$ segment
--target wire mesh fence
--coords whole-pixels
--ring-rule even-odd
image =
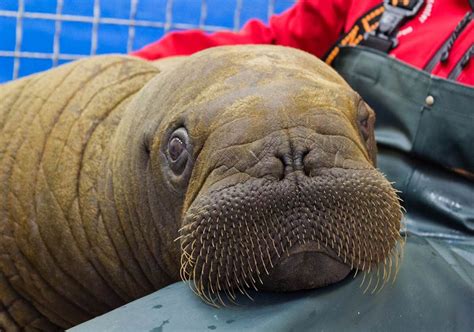
[[[236,31],[250,18],[256,18],[266,21],[275,13],[280,13],[294,4],[294,0],[0,0],[0,83],[56,66],[66,62],[90,55],[109,53],[128,53],[158,39],[168,32],[174,30],[200,29],[207,32],[230,29]]]

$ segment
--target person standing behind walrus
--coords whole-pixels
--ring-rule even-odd
[[[474,111],[472,104],[474,97],[474,63],[471,59],[474,52],[473,0],[369,0],[361,2],[352,0],[301,0],[283,14],[271,17],[269,26],[257,20],[250,20],[239,33],[221,32],[207,34],[198,30],[171,33],[160,40],[136,51],[133,55],[151,60],[180,55],[188,55],[209,47],[234,44],[276,44],[299,48],[323,59],[337,70],[377,113],[376,135],[378,146],[378,166],[401,192],[407,212],[407,226],[410,231],[419,234],[434,234],[441,237],[471,236],[474,230],[472,200],[474,196],[474,154],[471,149],[474,138]]]

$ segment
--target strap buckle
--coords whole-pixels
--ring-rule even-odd
[[[364,39],[361,45],[374,48],[386,53],[398,45],[398,41],[396,37],[396,34],[401,26],[406,22],[406,20],[416,15],[424,2],[423,0],[415,0],[414,2],[410,1],[409,5],[405,7],[401,6],[395,6],[391,4],[391,0],[384,0],[384,12],[379,22],[379,26],[374,31],[366,32],[364,35]]]

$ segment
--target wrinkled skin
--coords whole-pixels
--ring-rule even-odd
[[[375,168],[374,113],[331,68],[304,52],[276,46],[242,46],[214,48],[175,62],[167,69],[136,59],[112,56],[87,59],[5,85],[0,87],[0,326],[5,329],[50,330],[70,327],[181,279],[191,279],[194,290],[208,303],[218,303],[250,288],[284,291],[321,287],[341,280],[353,269],[366,271],[382,267],[383,283],[392,273],[392,256],[396,255],[401,215],[397,197],[390,185]]]

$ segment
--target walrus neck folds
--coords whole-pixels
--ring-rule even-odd
[[[147,168],[145,161],[143,168],[135,169],[129,153],[119,150],[129,148],[114,137],[128,105],[142,86],[157,74],[157,69],[152,65],[137,59],[122,57],[99,57],[73,63],[43,74],[26,78],[1,88],[0,102],[0,211],[1,247],[0,282],[1,296],[0,310],[2,327],[9,331],[20,327],[50,331],[73,326],[159,288],[171,282],[166,266],[173,257],[165,255],[161,261],[156,257],[171,240],[159,233],[152,221],[159,217],[154,209],[158,204],[150,183],[138,184]],[[128,199],[125,195],[129,190],[131,194]]]
[[[103,179],[99,184],[99,188],[103,194],[104,199],[99,203],[103,212],[106,229],[121,231],[109,233],[111,240],[122,248],[118,253],[121,262],[127,262],[128,276],[124,287],[129,287],[131,298],[137,298],[177,280],[179,274],[177,262],[179,258],[179,245],[174,241],[179,227],[181,205],[175,203],[181,201],[180,194],[164,193],[158,177],[153,168],[148,139],[145,134],[136,135],[137,132],[146,133],[146,129],[140,127],[144,123],[139,120],[143,115],[136,112],[136,108],[130,107],[131,113],[125,114],[109,147],[108,156],[103,169]],[[134,262],[135,266],[130,269],[130,262]],[[148,121],[147,127],[152,127]]]

